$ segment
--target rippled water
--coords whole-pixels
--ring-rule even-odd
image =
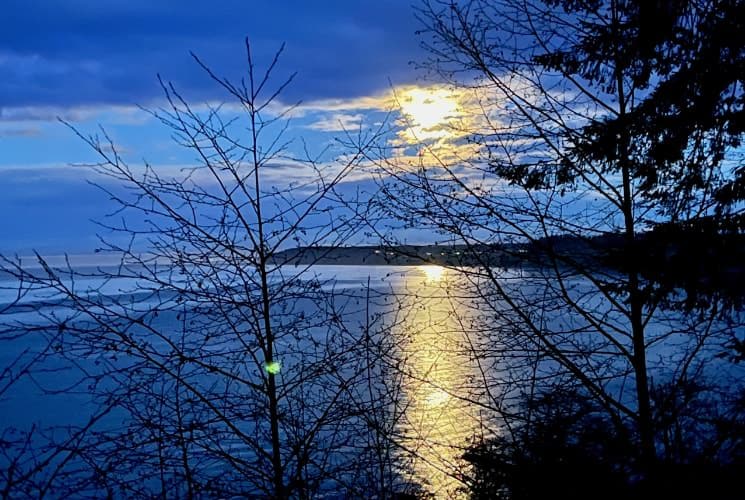
[[[511,339],[509,318],[497,325],[503,303],[482,283],[470,286],[479,273],[463,273],[432,266],[319,266],[304,270],[288,266],[271,278],[276,282],[303,272],[321,279],[322,289],[335,294],[332,302],[339,301],[347,331],[335,338],[328,330],[329,322],[299,323],[308,326],[287,335],[288,342],[277,351],[282,365],[279,381],[302,380],[293,396],[303,410],[311,410],[336,390],[345,370],[357,370],[370,362],[344,354],[372,351],[357,348],[366,337],[366,323],[379,345],[372,374],[379,383],[368,386],[355,379],[361,406],[353,407],[338,428],[332,424],[320,431],[313,444],[342,463],[340,475],[317,487],[326,492],[349,491],[343,481],[354,481],[370,471],[376,458],[386,458],[374,481],[387,474],[383,486],[411,492],[407,485],[418,485],[438,498],[457,498],[470,471],[461,457],[471,441],[491,437],[500,430],[500,422],[494,420],[519,385],[519,368],[530,369],[524,361],[526,346],[520,343],[524,335]],[[70,314],[70,301],[58,295],[34,292],[18,298],[12,278],[0,275],[0,335],[0,473],[8,464],[6,433],[11,426],[23,430],[81,425],[95,406],[87,386],[73,384],[87,370],[95,375],[100,368],[95,357],[105,358],[114,375],[101,378],[99,396],[112,387],[132,387],[127,356],[117,351],[118,361],[110,362],[111,352],[101,347],[75,352],[75,341],[66,344],[74,349],[64,357],[53,353],[6,391],[7,381],[17,378],[24,363],[46,348],[45,337],[34,331],[23,337],[14,336],[14,324],[42,327]],[[104,305],[120,300],[128,310],[150,316],[155,338],[146,329],[131,337],[148,343],[154,352],[172,362],[174,350],[167,345],[173,339],[189,343],[199,359],[212,355],[223,366],[249,381],[236,387],[232,378],[196,369],[189,380],[212,399],[226,404],[240,429],[232,434],[215,425],[208,430],[220,436],[215,447],[227,446],[229,458],[261,456],[266,440],[265,392],[246,396],[245,390],[262,375],[261,360],[246,361],[251,348],[243,346],[240,332],[230,323],[216,326],[208,311],[191,313],[196,326],[180,329],[179,311],[187,311],[187,304],[152,314],[154,306],[174,303],[175,293],[143,293],[136,277],[103,282],[92,276],[76,278],[77,291],[105,298]],[[647,331],[663,340],[649,348],[649,364],[662,376],[679,362],[672,356],[687,337],[665,335],[665,325],[650,322]],[[320,359],[308,386],[303,386],[307,345],[336,345],[327,338],[340,339],[338,373],[324,371],[328,358],[322,349],[309,355]],[[513,293],[541,297],[549,280],[530,281],[530,275],[501,269],[498,277]],[[249,484],[244,492],[256,487],[245,470],[207,452],[202,455],[208,477],[220,479],[228,469],[236,480]],[[608,308],[585,281],[568,279],[564,282],[586,307],[602,315]],[[319,313],[318,305],[301,294],[273,319],[280,323],[298,315]],[[633,384],[627,382],[624,370],[609,371],[614,377],[606,386],[621,400],[633,404]],[[174,383],[161,369],[150,366],[153,384],[165,394],[160,402],[171,403]],[[100,427],[125,426],[138,404],[107,414]],[[559,307],[549,310],[544,324],[560,333],[565,323],[574,319]],[[723,377],[721,363],[707,362],[703,369],[710,377]],[[157,393],[148,389],[133,393],[148,403]],[[603,320],[623,328],[623,318],[608,313]],[[592,341],[592,329],[580,330],[575,326],[588,342]],[[619,356],[611,356],[603,368],[611,369]],[[257,404],[256,413],[248,413],[246,400]],[[673,310],[666,318],[673,326],[678,319]],[[174,475],[173,487],[183,487],[183,480]],[[145,474],[152,474],[150,463],[141,465]],[[212,410],[201,408],[202,416],[213,417]],[[379,448],[377,457],[370,450],[372,443]],[[204,332],[213,328],[220,330],[216,336]],[[246,293],[236,290],[237,297],[243,301]],[[359,416],[360,408],[375,414]],[[730,369],[734,381],[743,378]],[[507,359],[516,352],[514,366]],[[256,439],[245,439],[255,429]],[[313,404],[303,398],[316,395]],[[142,448],[152,455],[153,446]],[[359,484],[372,484],[365,477]]]
[[[454,300],[452,292],[460,276],[438,265],[389,267],[321,266],[319,273],[338,277],[336,281],[350,287],[364,286],[369,276],[371,285],[391,295],[386,319],[390,325],[396,348],[395,356],[399,361],[401,395],[394,401],[396,408],[394,432],[396,444],[397,469],[401,483],[419,485],[438,498],[455,498],[464,496],[462,477],[469,472],[462,456],[472,439],[494,434],[495,428],[489,428],[479,404],[480,393],[474,390],[474,379],[482,376],[466,331],[467,318],[472,311],[469,298]]]
[[[470,439],[494,430],[485,430],[477,395],[472,391],[473,379],[478,375],[471,346],[462,322],[468,315],[462,303],[452,300],[448,293],[455,275],[438,266],[386,267],[320,266],[312,271],[323,278],[334,278],[328,284],[338,290],[362,290],[369,285],[381,295],[388,295],[387,306],[379,308],[384,313],[383,322],[389,324],[396,348],[392,356],[401,362],[397,366],[401,392],[392,403],[396,406],[393,426],[398,484],[414,483],[420,485],[440,498],[452,498],[460,495],[458,489],[462,484],[458,478],[467,471],[461,457]],[[64,377],[52,371],[46,374],[48,380],[27,381],[0,400],[0,427],[25,426],[32,422],[43,424],[74,423],[80,416],[80,409],[85,407],[85,395],[76,390],[76,395],[42,396],[38,385],[64,387]],[[54,297],[27,296],[23,302],[33,307],[16,313],[19,319],[38,321],[38,313],[64,307],[64,303],[54,304]],[[104,290],[111,293],[136,288],[136,281],[128,280],[124,282],[107,284]],[[4,349],[0,362],[4,367],[28,345]],[[10,287],[0,293],[0,303],[9,303],[14,297]],[[97,288],[97,283],[90,282],[91,289]],[[34,311],[34,300],[41,305]]]
[[[465,471],[461,457],[469,440],[481,432],[481,421],[478,407],[466,400],[471,395],[469,383],[475,375],[475,367],[466,347],[462,323],[462,314],[455,314],[457,305],[447,298],[445,292],[452,277],[442,268],[435,266],[424,266],[410,270],[406,277],[406,288],[409,292],[403,296],[403,305],[409,313],[397,330],[403,342],[402,350],[407,378],[404,384],[406,407],[400,426],[402,436],[401,444],[407,450],[404,454],[410,461],[414,482],[424,485],[427,490],[443,498],[451,498],[457,495],[461,482],[456,478]]]

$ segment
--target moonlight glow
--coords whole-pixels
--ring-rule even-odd
[[[443,138],[450,136],[449,123],[460,115],[458,96],[450,90],[443,88],[411,88],[403,91],[398,99],[407,127],[406,139],[410,142],[416,142]]]
[[[427,281],[437,282],[443,279],[445,269],[443,267],[435,265],[426,265],[424,266],[420,266],[419,270],[424,273]]]

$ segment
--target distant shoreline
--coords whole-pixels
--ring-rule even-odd
[[[440,265],[447,266],[472,265],[496,265],[517,264],[520,259],[516,259],[501,248],[483,246],[471,248],[461,245],[401,245],[393,247],[373,246],[330,247],[302,247],[285,250],[274,255],[271,260],[272,264],[281,265],[336,265],[381,266]]]

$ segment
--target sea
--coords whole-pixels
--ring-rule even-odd
[[[437,266],[344,266],[280,267],[270,277],[277,329],[275,379],[286,402],[283,433],[289,444],[315,420],[325,423],[312,436],[326,463],[310,460],[297,469],[324,476],[307,487],[327,498],[339,498],[376,489],[410,493],[427,493],[436,498],[465,498],[472,471],[463,456],[472,445],[505,432],[501,413],[517,380],[503,360],[513,329],[495,322],[494,304],[478,272]],[[178,410],[179,423],[188,419],[195,459],[193,470],[213,479],[215,491],[252,473],[262,475],[262,451],[270,449],[266,437],[266,412],[249,393],[253,383],[261,384],[270,368],[257,356],[257,340],[219,332],[250,331],[250,311],[257,306],[239,297],[256,295],[256,288],[215,287],[236,277],[227,274],[200,289],[201,297],[220,292],[211,307],[235,307],[241,318],[181,299],[172,289],[156,290],[133,272],[123,272],[116,257],[83,255],[47,259],[47,265],[60,271],[56,291],[30,286],[6,269],[0,276],[0,469],[25,471],[39,483],[57,484],[53,476],[62,469],[61,481],[74,482],[75,476],[93,465],[66,451],[78,443],[69,437],[84,428],[106,461],[115,454],[108,445],[161,453],[160,440],[128,435],[131,421],[149,422],[158,403],[160,413]],[[81,304],[58,292],[65,287],[111,322],[95,326],[97,332],[118,328],[121,309],[140,316],[135,353],[125,345],[97,345],[89,338],[76,344],[76,324],[94,328],[79,312]],[[187,496],[184,476],[131,471],[121,476],[142,482],[141,490],[110,491],[94,481],[86,484],[86,494]],[[679,366],[680,335],[664,335],[672,343],[651,347],[654,366]],[[498,274],[528,295],[537,291],[519,272],[501,269]],[[27,258],[20,265],[33,276],[46,276],[45,268],[34,258]],[[183,284],[196,278],[187,272],[175,275],[162,265],[162,278]],[[555,309],[545,325],[555,330],[572,315]],[[706,368],[719,376],[743,377],[717,361]],[[239,489],[245,494],[261,496],[260,479]],[[633,393],[628,375],[612,391]],[[188,398],[190,392],[210,395],[201,401]],[[140,380],[149,384],[146,391],[132,389]],[[190,355],[174,362],[173,351]],[[323,410],[332,408],[340,417],[333,419]],[[308,300],[308,294],[316,293],[324,300]],[[115,338],[99,332],[101,342]],[[582,281],[573,281],[582,297]],[[173,374],[172,365],[188,371]],[[16,476],[7,471],[0,482]],[[665,328],[652,322],[649,330]],[[160,390],[161,399],[151,397]]]

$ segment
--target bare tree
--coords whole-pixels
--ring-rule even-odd
[[[168,106],[150,113],[170,129],[177,142],[195,155],[195,167],[170,176],[155,166],[131,167],[107,135],[86,136],[73,129],[99,156],[100,162],[90,167],[118,209],[102,222],[101,252],[110,262],[83,268],[71,258],[57,264],[37,255],[32,267],[18,259],[3,258],[3,270],[16,297],[3,311],[1,339],[17,355],[2,371],[2,389],[14,388],[17,405],[23,405],[24,393],[43,393],[52,406],[74,398],[80,409],[62,423],[49,406],[49,421],[30,427],[8,426],[1,438],[3,497],[77,494],[181,497],[253,495],[307,498],[319,491],[353,491],[363,457],[371,457],[370,427],[362,425],[369,414],[376,424],[370,381],[379,335],[348,320],[376,315],[363,307],[364,295],[341,292],[307,265],[283,267],[279,251],[292,246],[341,245],[359,229],[353,201],[340,199],[338,187],[361,161],[366,143],[376,140],[375,132],[355,137],[360,149],[346,152],[341,161],[329,164],[290,157],[285,131],[292,107],[283,107],[277,98],[294,77],[279,81],[274,77],[281,49],[264,72],[257,71],[247,42],[247,77],[236,84],[217,76],[199,58],[194,59],[230,97],[233,104],[191,106],[170,83],[161,82]],[[268,186],[265,173],[289,163],[305,174],[287,186]],[[379,487],[389,487],[380,471]]]

